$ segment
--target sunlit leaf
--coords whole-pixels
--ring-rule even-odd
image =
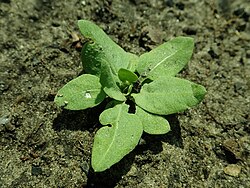
[[[136,104],[147,111],[155,114],[164,115],[172,114],[178,112],[183,111],[189,108],[198,104],[203,98],[206,92],[205,88],[203,86],[190,82],[190,81],[174,77],[162,77],[148,84],[143,85],[142,89],[141,89],[140,93],[136,94],[132,94],[135,100]]]
[[[130,69],[128,70],[134,71],[138,57],[136,55],[129,53],[125,51],[110,38],[102,29],[92,22],[87,20],[79,20],[78,25],[81,32],[86,39],[86,43],[82,49],[81,57],[83,64],[84,72],[95,75],[100,76],[101,70],[101,65],[104,60],[110,64],[117,73],[120,68]]]
[[[139,57],[139,61],[138,63],[137,70],[139,74],[145,77],[147,77],[153,80],[159,78],[157,77],[166,76],[174,76],[186,65],[190,58],[192,54],[194,43],[193,38],[187,37],[177,37],[159,46],[147,53],[145,53]]]
[[[170,131],[170,127],[169,123],[164,117],[153,114],[150,113],[145,111],[141,108],[137,106],[136,109],[136,113],[142,122],[143,126],[143,129],[146,133],[151,134],[164,134]]]
[[[113,68],[109,66],[109,64],[104,61],[103,60],[101,72],[100,81],[103,87],[103,89],[108,96],[116,100],[121,101],[125,101],[126,99],[126,98],[119,88],[117,83],[119,82],[118,76],[115,74],[118,74],[111,69]]]
[[[93,169],[97,172],[106,170],[119,161],[126,155],[134,149],[138,143],[143,131],[142,123],[137,115],[128,113],[128,106],[125,104],[119,104],[114,107],[106,110],[100,115],[100,123],[104,125],[111,125],[110,127],[108,126],[103,127],[97,131],[94,139],[94,143],[92,153],[92,165]]]
[[[57,105],[62,107],[66,109],[75,110],[81,110],[95,106],[102,102],[106,96],[107,95],[103,92],[102,87],[99,81],[99,78],[93,75],[85,74],[84,74],[72,80],[62,87],[58,92],[54,100]]]

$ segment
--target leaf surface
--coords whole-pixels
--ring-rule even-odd
[[[54,100],[57,105],[62,107],[66,109],[75,110],[81,110],[89,108],[97,105],[103,101],[106,96],[107,95],[103,92],[102,87],[99,81],[99,78],[93,75],[88,74],[84,74],[72,80],[62,87],[58,92]]]
[[[118,86],[118,84],[119,80],[117,75],[116,74],[115,70],[112,70],[112,69],[106,61],[103,61],[102,65],[101,66],[101,72],[100,81],[103,87],[103,89],[108,96],[116,100],[121,101],[125,101],[126,99],[126,98],[123,94]]]
[[[165,76],[175,76],[187,63],[191,57],[194,45],[194,42],[192,38],[188,37],[177,37],[159,46],[147,53],[143,54],[139,57],[137,69],[138,73],[143,76],[147,77],[153,80],[157,79],[158,77]]]
[[[151,134],[165,134],[170,131],[170,126],[168,121],[163,117],[153,114],[150,113],[145,111],[141,108],[137,106],[136,109],[136,113],[142,122],[143,126],[143,129],[146,133]]]
[[[99,77],[101,73],[101,69],[102,59],[104,55],[102,49],[102,47],[96,43],[86,43],[82,48],[81,53],[81,57],[83,69],[85,73],[95,75]]]
[[[187,80],[174,77],[161,77],[148,84],[144,84],[139,94],[132,94],[135,100],[136,104],[142,108],[147,111],[155,114],[166,115],[186,110],[188,108],[196,105],[203,99],[206,92],[205,88],[202,86],[191,82]]]
[[[121,68],[125,68],[134,71],[136,62],[138,58],[136,55],[129,53],[125,51],[110,38],[102,29],[92,22],[87,20],[79,20],[78,23],[79,28],[84,37],[90,41],[86,42],[82,49],[81,58],[83,63],[83,67],[86,73],[92,74],[100,76],[101,70],[101,64],[103,59],[105,60],[113,66],[116,73]]]
[[[100,115],[100,120],[101,124],[106,125],[111,125],[111,127],[107,126],[103,127],[97,131],[94,139],[94,143],[92,153],[92,165],[93,169],[97,172],[103,171],[111,167],[111,166],[119,161],[126,155],[135,148],[138,143],[143,131],[142,123],[137,115],[128,113],[128,105],[124,104],[119,104],[114,107],[106,110]]]

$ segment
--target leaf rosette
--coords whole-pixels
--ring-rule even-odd
[[[82,110],[93,107],[107,101],[106,108],[100,115],[99,120],[103,126],[96,133],[93,146],[91,163],[94,171],[98,172],[106,170],[119,161],[136,147],[140,139],[143,132],[150,134],[167,134],[170,130],[170,126],[165,116],[166,115],[183,111],[200,103],[205,96],[206,90],[203,86],[181,78],[173,77],[187,64],[191,57],[194,46],[194,40],[189,37],[177,37],[138,57],[125,51],[105,34],[103,30],[92,22],[85,20],[78,20],[78,26],[85,39],[81,54],[81,58],[84,72],[86,73],[74,79],[61,88],[54,99],[57,105],[70,110]]]

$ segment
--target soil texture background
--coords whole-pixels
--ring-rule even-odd
[[[140,187],[144,188],[159,187],[213,187],[242,188],[250,187],[250,0],[244,0],[143,0],[57,0],[0,0],[0,188],[46,188],[59,187],[63,188],[84,187]],[[139,55],[177,36],[189,36],[195,38],[195,49],[191,61],[178,76],[203,85],[208,91],[202,103],[195,107],[184,112],[167,117],[171,125],[172,131],[165,135],[155,136],[144,134],[137,148],[106,172],[94,173],[90,165],[91,150],[95,133],[99,126],[98,119],[101,107],[82,111],[68,111],[58,108],[53,101],[56,92],[66,83],[80,74],[82,70],[80,55],[82,37],[77,27],[78,19],[91,20],[101,27],[111,38],[127,51]]]

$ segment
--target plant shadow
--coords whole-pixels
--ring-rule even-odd
[[[100,127],[99,121],[99,117],[100,113],[104,110],[106,104],[102,103],[97,106],[90,109],[73,111],[75,110],[69,110],[63,109],[61,113],[54,119],[53,124],[52,126],[55,131],[68,130],[76,131],[79,130],[84,131],[86,130],[92,133],[97,127],[97,126]]]
[[[181,130],[179,122],[176,115],[170,115],[165,117],[169,122],[171,129],[171,131],[166,134],[160,135],[152,135],[145,133],[144,133],[142,137],[143,141],[143,144],[141,144],[140,149],[141,153],[145,152],[146,150],[150,150],[152,154],[153,153],[156,154],[160,153],[163,149],[162,146],[162,142],[165,142],[171,145],[173,145],[180,148],[183,148],[183,141],[181,135]]]
[[[165,118],[170,122],[171,130],[169,133],[162,135],[151,135],[144,133],[141,139],[143,143],[139,144],[134,150],[127,155],[119,162],[114,165],[109,169],[105,171],[100,173],[95,173],[92,168],[89,172],[87,185],[83,187],[91,187],[104,188],[115,187],[120,180],[121,180],[124,175],[128,173],[131,167],[134,162],[137,155],[141,155],[146,152],[144,151],[150,150],[152,154],[157,154],[161,152],[163,150],[162,146],[162,142],[166,142],[177,147],[183,148],[183,141],[181,137],[181,130],[178,119],[177,119],[176,115],[172,115]]]
[[[131,167],[134,162],[137,155],[141,155],[147,151],[151,151],[152,154],[158,154],[163,150],[162,146],[162,142],[168,143],[177,147],[183,148],[183,142],[181,136],[181,129],[176,115],[172,115],[165,118],[169,121],[171,127],[171,131],[169,133],[162,135],[151,135],[144,133],[143,134],[140,142],[136,148],[122,159],[122,160],[114,165],[109,169],[103,172],[98,173],[94,172],[92,168],[88,171],[87,175],[88,177],[87,184],[83,185],[83,187],[98,187],[102,188],[115,187],[124,175],[128,173]],[[67,110],[63,110],[54,120],[53,124],[53,128],[55,131],[68,130],[76,131],[79,130],[84,131],[88,131],[91,133],[95,132],[100,125],[99,120],[99,115],[104,109],[107,103],[105,102],[93,108],[85,110],[75,111]]]
[[[88,179],[87,184],[83,187],[87,188],[91,187],[98,188],[106,188],[115,187],[117,184],[122,178],[122,177],[128,173],[135,159],[135,157],[137,154],[138,153],[134,150],[127,155],[120,161],[112,166],[110,169],[108,169],[103,172],[94,172],[93,169],[90,170],[88,174]]]

